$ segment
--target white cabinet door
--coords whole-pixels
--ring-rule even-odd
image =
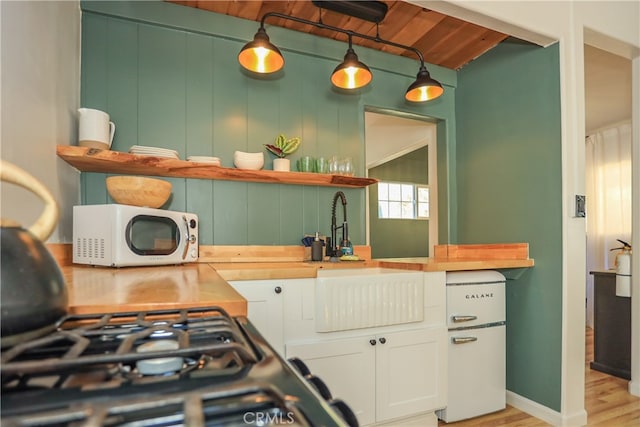
[[[263,336],[279,354],[284,355],[284,341],[283,332],[284,328],[283,309],[283,294],[285,287],[282,281],[260,280],[256,281],[230,281],[231,286],[246,299],[248,303],[248,318]]]
[[[453,422],[504,409],[506,404],[506,379],[505,360],[506,356],[505,325],[495,326],[448,332],[448,358],[450,363],[448,377],[448,404],[446,410],[441,412],[440,417],[447,422]]]
[[[321,342],[286,345],[286,358],[298,357],[307,365],[312,373],[324,381],[330,390],[334,398],[340,398],[353,410],[361,425],[373,424],[375,420],[375,350],[378,345],[373,346],[370,342],[375,337],[371,336]]]
[[[446,375],[447,371],[446,354],[446,331],[442,328],[431,328],[377,335],[376,356],[376,377],[377,381],[376,418],[378,422],[421,412],[433,411],[446,406]]]

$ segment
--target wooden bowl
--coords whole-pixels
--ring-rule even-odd
[[[111,197],[116,203],[121,204],[145,207],[158,208],[165,204],[171,195],[172,185],[170,182],[159,179],[136,176],[112,176],[105,179],[108,192]]]

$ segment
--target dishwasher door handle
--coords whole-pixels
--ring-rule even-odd
[[[474,342],[478,340],[478,338],[476,337],[453,337],[452,339],[452,343],[455,344],[462,344]]]
[[[471,315],[452,315],[451,320],[455,323],[465,322],[477,320],[477,316]]]

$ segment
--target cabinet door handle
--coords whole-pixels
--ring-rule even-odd
[[[274,290],[276,294],[280,294],[282,292],[282,288],[280,286],[276,286]]]
[[[455,315],[451,317],[451,318],[454,323],[466,322],[470,321],[477,320],[477,316],[471,315]]]
[[[385,344],[386,342],[386,338],[383,337],[379,339],[379,341],[381,344]]]
[[[368,342],[373,346],[377,345],[376,344],[376,340],[374,339],[372,339]]]
[[[452,339],[452,343],[455,344],[463,344],[477,341],[478,338],[476,337],[453,337]]]

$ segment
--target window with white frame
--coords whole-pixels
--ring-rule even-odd
[[[381,219],[429,219],[429,186],[421,184],[385,182],[378,182],[378,217]]]

